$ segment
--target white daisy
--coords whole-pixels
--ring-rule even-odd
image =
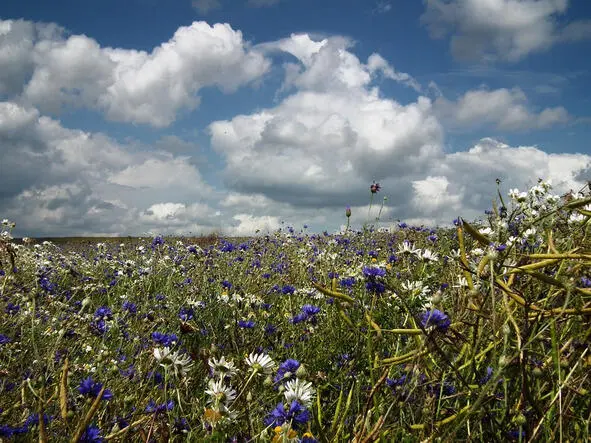
[[[427,249],[425,249],[422,253],[421,257],[423,260],[428,261],[436,262],[439,260],[438,253],[432,251]]]
[[[275,364],[273,360],[267,355],[263,353],[257,354],[253,352],[245,359],[246,364],[250,367],[255,371],[264,373],[268,375],[273,371]]]
[[[216,380],[210,379],[208,383],[208,389],[205,390],[205,393],[210,397],[207,403],[213,404],[217,409],[221,406],[226,406],[233,401],[236,397],[236,391],[229,386],[225,385],[224,381],[220,379]]]
[[[172,370],[175,375],[182,377],[186,375],[188,371],[192,366],[192,362],[190,357],[186,355],[180,355],[179,351],[172,352],[167,346],[163,348],[154,348],[153,355],[160,365],[168,370]]]
[[[304,381],[297,378],[289,381],[285,385],[285,389],[284,395],[287,403],[289,404],[294,400],[307,407],[311,405],[315,392],[315,391],[310,382]]]
[[[223,378],[227,376],[233,377],[237,372],[237,368],[232,360],[226,360],[223,355],[220,359],[212,358],[207,361],[212,371],[215,378]]]

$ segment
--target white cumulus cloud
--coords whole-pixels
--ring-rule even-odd
[[[462,59],[517,61],[532,53],[542,51],[561,41],[572,41],[591,37],[591,27],[588,21],[575,21],[563,26],[559,24],[568,7],[568,0],[425,0],[426,9],[420,20],[428,27],[433,38],[441,38],[451,33],[451,50],[455,57]]]

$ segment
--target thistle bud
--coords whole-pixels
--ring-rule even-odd
[[[350,206],[347,206],[345,212],[345,214],[347,218],[351,216],[351,210]]]

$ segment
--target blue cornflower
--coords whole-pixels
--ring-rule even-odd
[[[12,303],[8,302],[6,308],[5,307],[5,312],[10,315],[15,315],[20,310],[20,306]]]
[[[165,241],[163,237],[159,235],[159,236],[154,237],[151,244],[152,248],[154,248],[165,243]]]
[[[296,288],[290,285],[284,285],[281,291],[284,295],[292,294],[295,292]]]
[[[368,291],[371,292],[378,294],[381,294],[385,292],[385,285],[382,283],[378,281],[372,280],[370,280],[366,282],[365,286]]]
[[[89,425],[86,429],[80,438],[79,442],[90,443],[101,443],[106,440],[100,435],[100,429],[95,425]]]
[[[405,374],[402,375],[402,376],[396,379],[392,379],[388,378],[386,380],[386,384],[391,388],[395,388],[395,387],[404,385],[407,381],[409,377]]]
[[[90,376],[80,383],[78,390],[82,395],[86,395],[90,397],[96,398],[100,392],[104,384],[98,382],[94,382]],[[101,400],[109,400],[113,398],[113,394],[109,389],[105,389],[101,398]]]
[[[110,308],[106,306],[101,306],[95,311],[94,316],[95,319],[111,319],[112,317],[112,312]]]
[[[255,326],[255,322],[252,320],[246,320],[248,321],[243,320],[239,320],[238,322],[238,326],[242,328],[250,329],[254,327]]]
[[[137,306],[136,304],[129,301],[125,301],[122,305],[122,309],[127,311],[132,314],[138,313],[137,312]]]
[[[145,410],[148,413],[158,413],[172,410],[174,407],[174,401],[170,399],[167,403],[163,403],[159,405],[158,405],[152,400],[150,400]]]
[[[429,310],[424,313],[421,318],[421,323],[422,327],[426,329],[434,326],[437,330],[444,332],[448,329],[451,324],[449,317],[444,313],[437,309],[432,309],[434,310]]]
[[[367,266],[363,268],[363,273],[366,278],[368,278],[385,277],[386,273],[387,272],[383,269],[378,267],[367,267]]]
[[[228,242],[224,241],[223,245],[220,249],[221,252],[231,252],[235,250],[236,249],[235,245],[230,242]]]
[[[300,362],[294,359],[288,359],[281,363],[279,367],[276,375],[274,379],[275,382],[280,382],[285,379],[289,379],[293,377],[300,366]]]
[[[224,288],[229,289],[233,287],[232,283],[227,280],[223,280],[225,281],[222,281],[222,285]]]
[[[581,282],[583,286],[583,287],[587,288],[591,287],[591,279],[588,278],[583,276],[582,278],[581,276]]]
[[[291,321],[294,325],[295,324],[306,321],[308,319],[308,315],[304,312],[302,312],[297,314],[291,319]]]
[[[348,277],[340,280],[340,284],[341,286],[351,288],[355,283],[355,278],[353,277]]]
[[[307,315],[308,316],[313,316],[320,312],[320,308],[309,304],[305,304],[307,305],[302,306],[301,311]]]
[[[190,320],[194,318],[194,310],[191,308],[182,307],[179,313],[179,318],[185,322]]]
[[[40,287],[46,292],[49,293],[53,293],[57,287],[57,285],[53,283],[46,277],[42,277],[43,278],[40,278],[39,283]]]
[[[275,325],[271,324],[267,324],[264,329],[264,331],[267,335],[271,335],[277,331],[277,329]]]
[[[97,333],[101,335],[105,334],[108,329],[108,327],[104,319],[100,318],[102,319],[98,319],[91,322],[90,325],[94,333]]]
[[[160,332],[156,331],[151,334],[151,338],[157,343],[167,347],[170,347],[176,343],[178,343],[178,338],[176,334],[164,334]]]
[[[8,438],[12,437],[14,433],[14,429],[12,426],[6,425],[0,425],[0,437],[7,438]]]
[[[305,425],[310,420],[310,414],[308,410],[296,400],[293,400],[287,409],[281,401],[276,407],[264,420],[266,426],[280,426],[287,422],[292,424],[293,428],[297,429]]]
[[[190,431],[190,427],[186,418],[182,417],[180,418],[175,419],[173,426],[173,433],[178,435],[179,434],[185,434],[189,432]]]
[[[456,390],[455,386],[451,383],[445,380],[442,384],[438,383],[434,385],[429,385],[427,388],[428,391],[437,397],[441,395],[447,396],[455,394]]]
[[[12,340],[8,337],[3,334],[0,334],[0,345],[6,344],[11,342]]]

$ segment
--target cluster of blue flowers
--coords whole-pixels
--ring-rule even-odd
[[[307,321],[314,321],[316,315],[320,312],[320,308],[309,304],[305,304],[307,305],[302,306],[301,311],[293,317],[292,316],[291,322],[294,324]]]

